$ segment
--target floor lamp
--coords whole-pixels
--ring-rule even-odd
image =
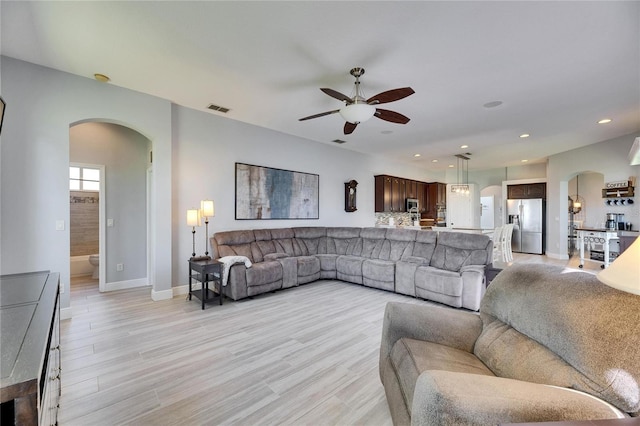
[[[205,226],[205,256],[208,256],[209,237],[208,228],[209,218],[215,216],[215,212],[214,203],[212,200],[201,200],[201,207],[200,211],[203,218],[204,216]]]

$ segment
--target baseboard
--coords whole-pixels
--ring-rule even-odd
[[[568,260],[569,258],[570,257],[566,254],[562,254],[549,252],[544,253],[549,257],[555,259],[564,260]]]
[[[189,286],[187,285],[182,285],[180,286],[172,287],[173,294],[174,298],[175,296],[184,295],[188,294],[189,290]],[[192,284],[192,290],[198,290],[201,288],[199,282]]]
[[[155,301],[168,300],[173,298],[173,292],[170,288],[170,290],[166,290],[158,291],[152,290],[151,295],[152,300]]]
[[[105,291],[110,291],[126,289],[141,287],[148,286],[148,282],[146,278],[139,279],[129,280],[116,282],[106,283],[105,286]]]
[[[61,308],[60,311],[60,320],[72,319],[72,310],[69,306],[69,308]]]

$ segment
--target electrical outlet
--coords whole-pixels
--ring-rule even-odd
[[[116,271],[123,271],[124,267],[125,266],[121,263],[120,263],[116,265]]]

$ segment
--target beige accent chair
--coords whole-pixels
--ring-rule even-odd
[[[625,293],[600,283],[594,275],[582,272],[563,273],[560,267],[535,264],[515,264],[505,269],[492,281],[482,301],[479,314],[440,306],[397,303],[388,303],[384,318],[381,343],[379,370],[394,425],[495,425],[505,423],[605,419],[640,415],[640,296]]]

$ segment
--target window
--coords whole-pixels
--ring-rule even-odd
[[[100,170],[95,168],[71,166],[69,169],[70,171],[70,190],[83,191],[99,191],[100,185]]]

